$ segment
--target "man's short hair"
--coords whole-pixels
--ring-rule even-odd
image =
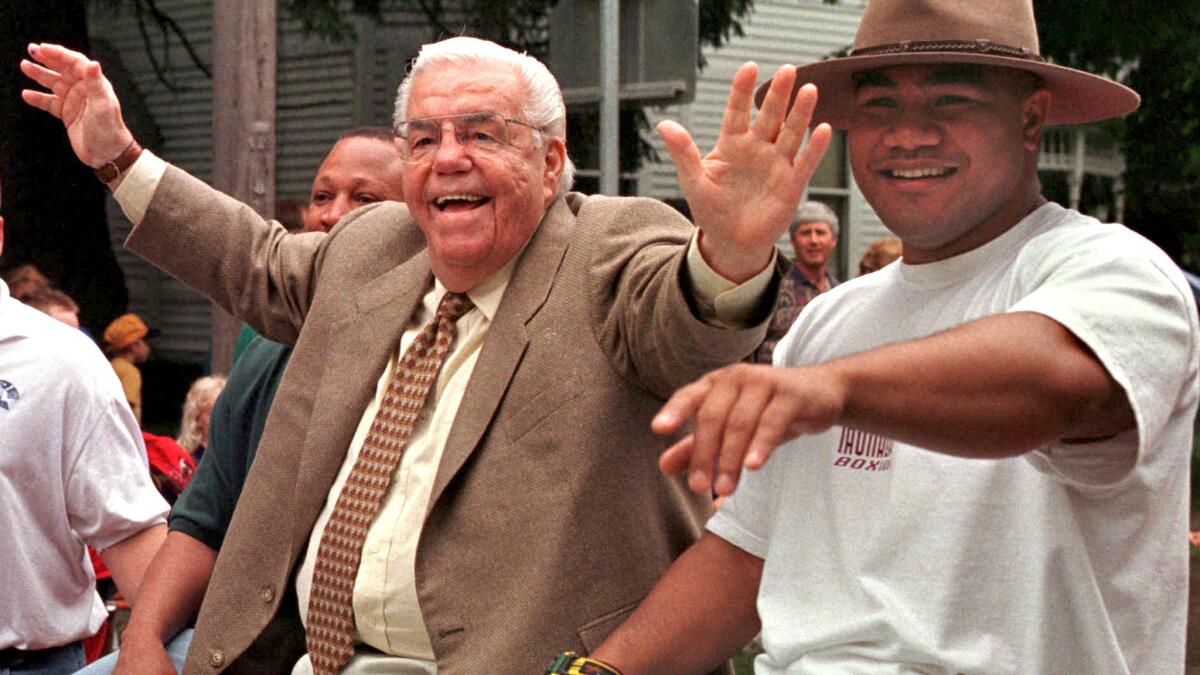
[[[528,54],[517,52],[492,42],[470,37],[461,36],[423,45],[407,74],[399,86],[394,111],[394,125],[398,128],[407,118],[407,108],[413,80],[422,72],[433,67],[450,64],[461,64],[503,66],[511,68],[526,88],[527,96],[520,114],[542,134],[566,140],[566,111],[559,84],[544,64]],[[575,167],[568,154],[558,186],[557,195],[562,197],[573,185]]]
[[[837,215],[831,207],[819,201],[810,200],[802,203],[798,208],[796,214],[789,227],[789,237],[794,238],[800,226],[808,223],[823,222],[827,224],[834,237],[839,237],[839,220]]]
[[[35,293],[51,288],[50,280],[39,271],[34,264],[22,264],[8,270],[4,275],[4,281],[8,286],[11,297],[18,300],[23,301]]]
[[[67,294],[59,290],[51,288],[45,288],[34,292],[23,301],[26,305],[46,313],[55,308],[78,314],[80,308]]]

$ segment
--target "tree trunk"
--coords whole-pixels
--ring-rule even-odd
[[[60,120],[24,104],[20,97],[20,89],[35,84],[20,74],[18,67],[29,42],[55,42],[88,53],[85,0],[41,0],[37,2],[0,2],[0,71],[6,74],[0,78],[0,171],[5,232],[2,268],[31,262],[80,305],[83,325],[98,337],[110,320],[125,310],[128,297],[123,275],[112,251],[105,211],[105,188],[73,154]]]

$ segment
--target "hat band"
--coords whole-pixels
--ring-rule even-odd
[[[850,56],[880,55],[931,52],[952,52],[990,54],[1045,62],[1041,56],[1024,47],[1016,47],[982,39],[978,40],[918,41],[904,41],[896,43],[851,50]]]

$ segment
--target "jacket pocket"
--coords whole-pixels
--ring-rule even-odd
[[[563,385],[551,385],[530,399],[517,410],[502,421],[507,439],[514,443],[531,430],[535,428],[553,414],[579,398],[582,393],[580,389]]]

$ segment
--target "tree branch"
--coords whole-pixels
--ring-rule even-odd
[[[194,66],[202,72],[208,79],[212,78],[210,68],[204,64],[188,38],[176,21],[160,9],[157,5],[156,0],[139,0],[145,3],[152,16],[162,29],[176,34]]]
[[[145,52],[157,80],[173,93],[185,89],[176,85],[169,77],[169,49],[171,34],[176,35],[180,40],[193,65],[203,73],[208,80],[212,78],[211,71],[202,61],[178,23],[159,8],[154,0],[134,0],[133,4],[134,14]],[[164,61],[160,62],[148,31],[146,15],[147,11],[157,25],[162,35]]]

